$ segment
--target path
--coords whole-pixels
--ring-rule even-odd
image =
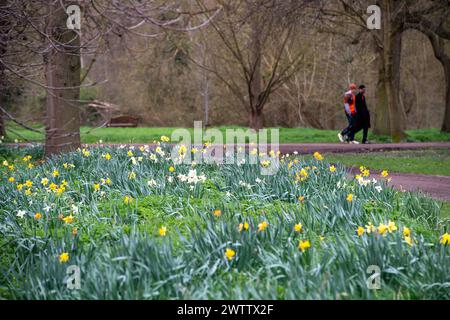
[[[397,173],[390,173],[389,177],[393,179],[389,184],[390,186],[400,190],[410,191],[413,192],[420,191],[435,199],[439,200],[450,201],[450,176],[425,175]],[[382,178],[380,172],[371,171],[371,177],[381,181]],[[352,168],[350,174],[353,176],[360,171],[356,168]]]

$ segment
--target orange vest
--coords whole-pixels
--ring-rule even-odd
[[[354,95],[352,91],[350,91],[346,93],[344,99],[344,104],[349,104],[351,114],[355,114],[356,112],[356,98],[355,93]]]

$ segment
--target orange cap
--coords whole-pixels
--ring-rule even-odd
[[[353,83],[352,82],[349,86],[349,89],[352,90],[357,89],[357,85]]]

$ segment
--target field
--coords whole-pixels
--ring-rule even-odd
[[[160,136],[165,135],[170,137],[173,131],[178,128],[162,127],[114,128],[103,128],[81,127],[81,139],[83,143],[97,143],[101,141],[105,143],[149,143],[159,139]],[[280,143],[338,143],[337,136],[338,130],[323,130],[304,128],[278,128],[280,135]],[[420,130],[411,130],[406,132],[408,136],[406,142],[423,142],[450,141],[450,134],[440,132],[440,129],[424,129]],[[43,141],[44,137],[43,133],[36,133],[11,124],[7,128],[9,132],[5,142],[23,141]],[[390,137],[374,136],[371,132],[368,139],[374,142],[390,142]],[[236,129],[248,129],[239,127],[219,127],[218,129],[224,133],[227,128]],[[35,126],[34,128],[43,132],[43,128],[39,126]],[[361,132],[355,138],[361,140]],[[191,133],[193,132],[193,128],[187,128]]]
[[[163,143],[159,149],[98,148],[79,151],[40,161],[42,150],[38,148],[24,149],[2,153],[0,193],[0,297],[8,299],[450,299],[450,246],[448,206],[413,193],[403,193],[386,187],[386,177],[375,182],[364,169],[360,179],[347,180],[344,168],[341,164],[332,165],[320,155],[295,159],[281,159],[276,175],[262,177],[261,169],[276,162],[274,156],[266,156],[257,164],[241,163],[224,165],[208,164],[180,164],[169,156],[169,146]],[[81,272],[79,289],[71,290],[65,283],[69,266],[76,266]],[[374,267],[381,269],[381,285],[379,290],[370,289],[368,268]],[[178,150],[180,157],[190,155],[190,151]]]

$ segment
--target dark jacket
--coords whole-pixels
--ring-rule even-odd
[[[357,127],[362,127],[360,128],[366,127],[371,128],[370,113],[368,109],[366,100],[365,96],[360,93],[359,92],[356,96],[356,109],[357,113],[356,120]]]

